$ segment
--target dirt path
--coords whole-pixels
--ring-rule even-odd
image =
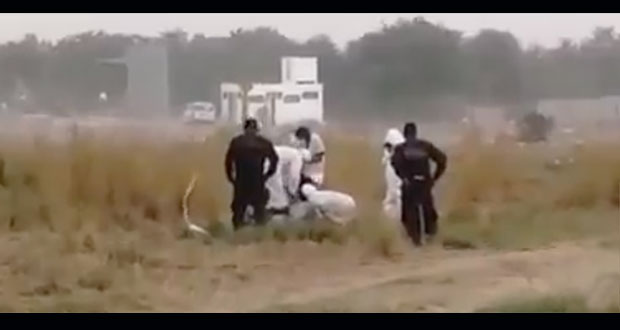
[[[475,250],[446,250],[434,247],[411,251],[395,260],[388,260],[377,255],[377,251],[354,243],[342,245],[326,243],[318,244],[307,241],[277,242],[231,246],[213,246],[208,249],[200,242],[186,240],[158,249],[154,246],[120,246],[112,250],[100,245],[97,250],[79,250],[67,252],[71,247],[64,236],[52,236],[47,232],[29,232],[4,237],[0,257],[0,311],[225,312],[470,312],[516,295],[584,292],[588,298],[598,292],[615,299],[620,289],[620,257],[617,242],[604,245],[596,241],[585,243],[565,243],[542,249],[510,252]],[[607,274],[619,274],[612,280],[615,288],[595,286]]]
[[[603,249],[594,243],[564,243],[542,250],[511,252],[452,251],[431,249],[414,253],[397,262],[372,263],[332,268],[326,267],[323,272],[315,270],[321,265],[306,264],[306,269],[316,269],[298,273],[291,267],[289,272],[277,267],[259,274],[252,274],[252,279],[243,285],[223,290],[209,299],[207,306],[195,311],[241,312],[274,311],[328,312],[333,311],[356,312],[470,312],[502,298],[524,294],[563,292],[588,292],[603,275],[620,272],[618,251]]]

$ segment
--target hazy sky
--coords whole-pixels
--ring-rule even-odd
[[[181,28],[190,33],[202,33],[208,36],[226,36],[231,30],[239,27],[248,28],[260,26],[271,26],[278,29],[282,34],[299,41],[303,41],[316,34],[324,33],[328,35],[341,47],[351,40],[380,27],[382,23],[391,23],[400,18],[411,18],[417,16],[425,16],[430,21],[472,34],[483,28],[492,28],[511,31],[526,46],[534,43],[546,46],[556,46],[560,38],[566,37],[579,40],[589,35],[595,26],[614,26],[620,32],[620,14],[428,14],[280,14],[78,14],[0,14],[0,42],[21,39],[26,33],[34,33],[45,39],[54,40],[72,34],[89,30],[103,30],[109,32],[136,33],[146,35],[156,35],[160,32],[175,28]]]

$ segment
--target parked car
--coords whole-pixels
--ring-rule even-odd
[[[208,102],[193,102],[187,104],[183,113],[183,121],[187,123],[194,123],[199,122],[208,123],[216,121],[216,108],[212,103]]]

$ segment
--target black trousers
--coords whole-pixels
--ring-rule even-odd
[[[416,246],[421,245],[421,219],[424,223],[424,231],[427,236],[434,236],[437,232],[437,225],[438,215],[434,205],[434,201],[431,191],[431,184],[425,182],[415,181],[414,182],[401,188],[401,220],[408,234]],[[419,218],[422,214],[422,219]]]
[[[245,225],[245,216],[248,206],[253,207],[253,213],[256,224],[263,225],[266,221],[266,214],[265,210],[269,195],[268,191],[263,184],[246,185],[242,184],[235,184],[234,187],[233,200],[231,204],[232,216],[232,221],[234,229],[238,229]]]

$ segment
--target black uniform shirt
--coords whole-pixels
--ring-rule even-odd
[[[402,179],[411,181],[415,180],[428,182],[437,180],[442,175],[445,170],[447,162],[447,158],[445,154],[431,143],[427,141],[419,139],[411,139],[397,146],[394,151],[391,162],[397,175]],[[434,175],[431,177],[430,160],[436,163],[436,169]]]
[[[243,134],[234,138],[230,143],[226,157],[225,164],[226,174],[229,180],[237,184],[261,184],[275,173],[278,163],[278,157],[273,145],[270,141],[259,135],[247,134]],[[264,174],[264,163],[267,158],[269,161],[269,169]]]

